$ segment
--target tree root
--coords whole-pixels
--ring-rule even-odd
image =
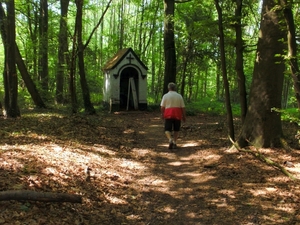
[[[295,177],[290,173],[282,166],[279,163],[275,162],[261,154],[257,148],[256,147],[256,151],[255,151],[248,149],[243,149],[238,146],[236,142],[235,142],[229,137],[230,140],[233,145],[238,151],[243,152],[249,153],[256,157],[257,158],[261,161],[264,162],[269,165],[278,169],[284,174],[290,178],[291,180],[299,182],[300,181],[299,179]]]
[[[82,197],[78,195],[72,194],[61,193],[43,192],[39,192],[27,190],[11,190],[7,191],[4,191],[0,192],[0,201],[4,201],[13,200],[22,201],[26,200],[31,201],[52,202],[65,202],[78,203],[82,203]]]

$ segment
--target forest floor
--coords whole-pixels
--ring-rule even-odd
[[[82,196],[82,203],[29,201],[0,201],[0,224],[19,225],[53,225],[81,225],[112,225],[116,224],[153,225],[203,225],[300,224],[300,189],[298,181],[293,181],[277,168],[269,165],[247,152],[241,152],[232,148],[227,136],[226,120],[225,116],[212,116],[201,114],[188,117],[182,129],[181,136],[176,150],[169,150],[167,140],[163,132],[163,125],[158,112],[125,112],[112,114],[102,113],[95,116],[73,115],[44,111],[25,112],[19,119],[8,119],[0,118],[0,193],[9,190],[30,190],[38,192],[45,192],[75,194]],[[283,129],[292,150],[270,148],[266,149],[257,149],[261,154],[282,166],[284,161],[291,161],[295,167],[283,167],[300,180],[300,152],[298,148],[298,141],[294,138],[298,127],[292,124],[285,124]],[[90,179],[86,179],[85,169],[90,168]],[[239,130],[239,121],[237,120],[235,129]]]

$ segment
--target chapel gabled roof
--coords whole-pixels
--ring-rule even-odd
[[[137,59],[140,64],[147,70],[148,70],[147,66],[143,63],[133,50],[132,48],[125,48],[120,50],[111,58],[111,59],[107,61],[103,68],[104,71],[113,69],[114,68],[122,61],[129,52],[131,52],[135,58],[136,59]]]

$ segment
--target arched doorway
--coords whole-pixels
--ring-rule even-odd
[[[127,101],[128,103],[128,109],[130,110],[134,109],[134,106],[132,92],[130,89],[129,95],[128,97],[129,79],[132,78],[133,78],[136,90],[137,98],[139,98],[138,95],[138,89],[139,91],[138,83],[139,75],[137,70],[133,67],[126,67],[126,68],[122,70],[120,77],[120,109],[122,110],[127,109]]]

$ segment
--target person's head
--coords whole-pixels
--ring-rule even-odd
[[[171,81],[168,85],[168,89],[171,91],[175,91],[176,89],[176,84],[172,82]]]

